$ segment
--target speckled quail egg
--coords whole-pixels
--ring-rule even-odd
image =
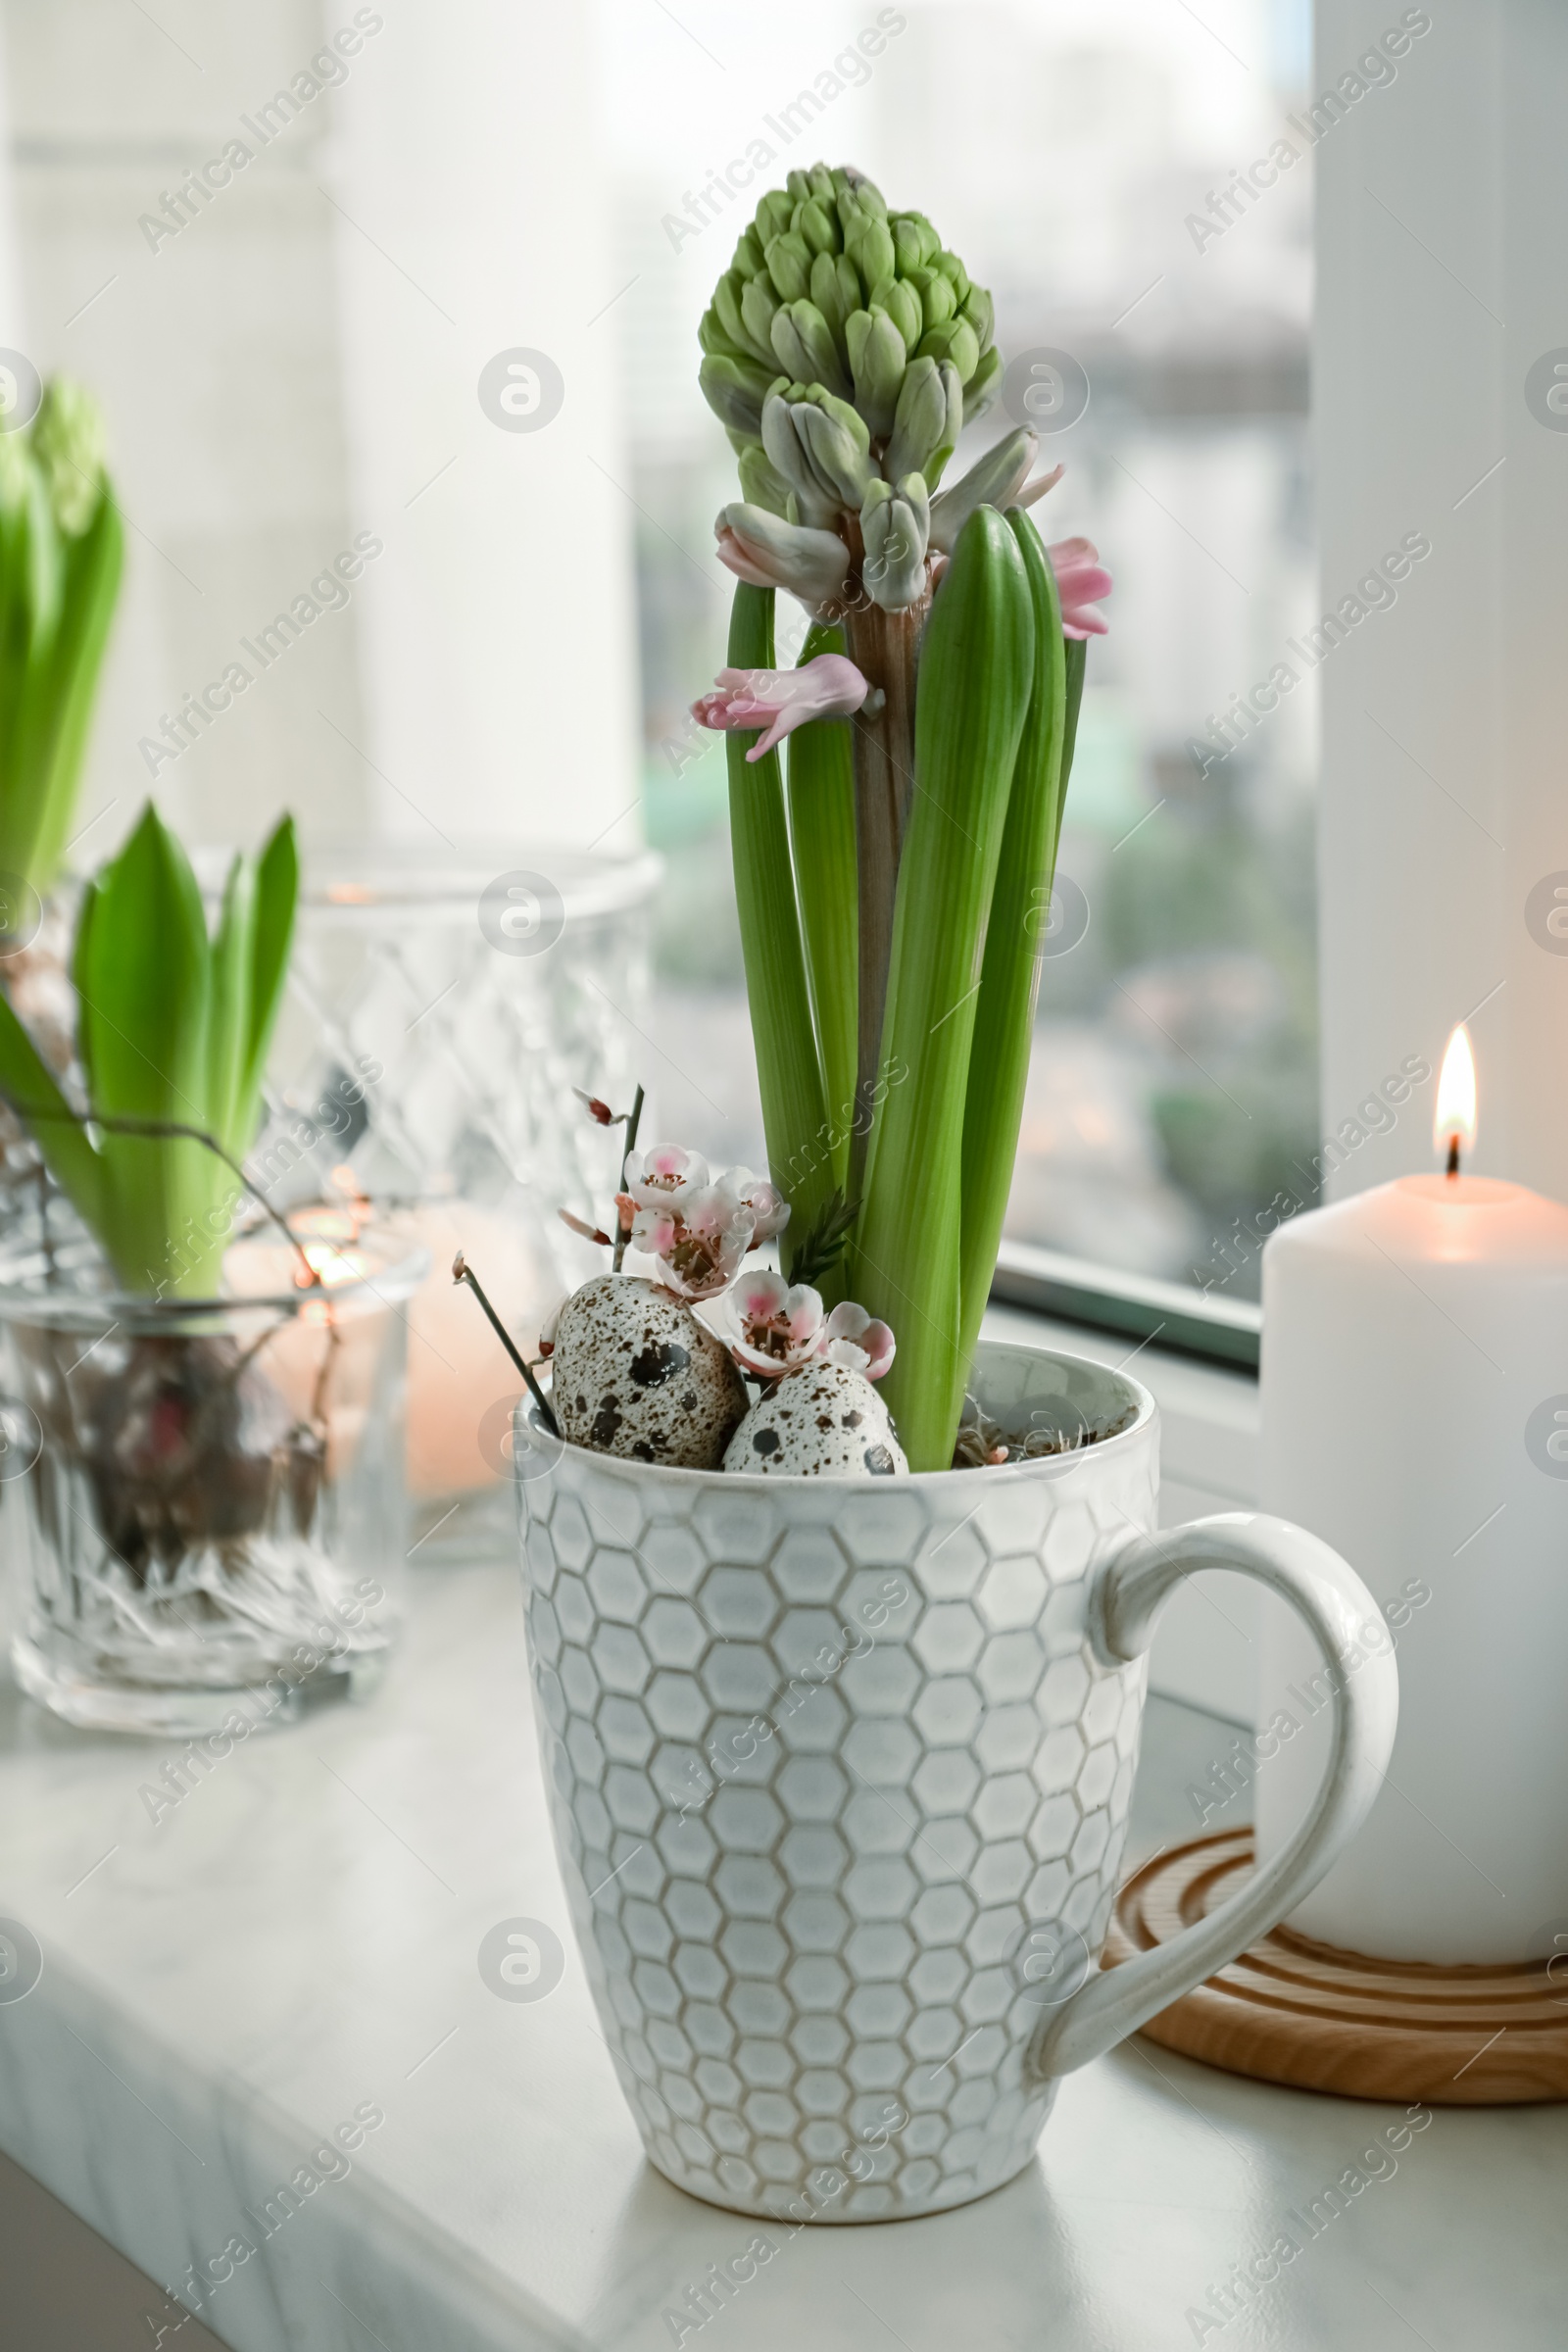
[[[848,1479],[907,1474],[907,1465],[889,1411],[869,1381],[859,1372],[820,1359],[786,1375],[754,1404],[730,1440],[722,1461],[726,1471]]]
[[[611,1454],[685,1467],[717,1469],[728,1442],[747,1411],[747,1388],[727,1351],[679,1299],[643,1278],[609,1273],[590,1279],[565,1302],[560,1314],[552,1362],[552,1400],[563,1436],[570,1443]]]

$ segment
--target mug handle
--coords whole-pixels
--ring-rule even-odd
[[[1092,1576],[1086,1630],[1100,1663],[1115,1668],[1131,1662],[1148,1648],[1161,1608],[1178,1583],[1202,1569],[1231,1569],[1250,1578],[1289,1601],[1312,1634],[1333,1680],[1331,1749],[1326,1774],[1310,1811],[1287,1845],[1216,1911],[1164,1943],[1092,1976],[1035,2032],[1025,2070],[1037,2082],[1072,2072],[1102,2054],[1224,1967],[1286,1917],[1316,1884],[1362,1822],[1379,1790],[1392,1752],[1397,1718],[1397,1674],[1392,1647],[1349,1664],[1359,1628],[1382,1615],[1360,1578],[1326,1543],[1279,1517],[1241,1512],[1211,1516],[1173,1530],[1131,1538],[1108,1554]]]

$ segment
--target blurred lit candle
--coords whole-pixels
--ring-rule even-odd
[[[416,1500],[459,1496],[495,1484],[509,1469],[511,1411],[523,1388],[520,1378],[468,1290],[454,1285],[450,1266],[460,1249],[470,1259],[499,1313],[526,1356],[536,1355],[539,1329],[563,1293],[553,1266],[516,1217],[455,1199],[423,1202],[387,1220],[396,1233],[430,1250],[431,1271],[409,1304],[407,1473],[411,1495]]]
[[[1464,1027],[1453,1032],[1439,1080],[1435,1174],[1406,1177],[1298,1218],[1271,1238],[1263,1254],[1262,1507],[1301,1523],[1339,1549],[1360,1573],[1385,1612],[1365,1641],[1396,1645],[1400,1686],[1399,1731],[1385,1788],[1353,1843],[1291,1922],[1315,1939],[1377,1956],[1449,1963],[1522,1960],[1549,1950],[1568,1917],[1568,1209],[1522,1187],[1461,1172],[1476,1134],[1476,1069]],[[1280,1848],[1308,1805],[1323,1771],[1328,1716],[1318,1658],[1282,1611],[1269,1610],[1262,1639],[1255,1802],[1259,1856]]]
[[[395,1309],[380,1305],[371,1287],[382,1262],[377,1254],[359,1246],[359,1221],[335,1210],[309,1209],[292,1219],[298,1247],[292,1250],[267,1227],[227,1251],[224,1283],[233,1296],[295,1300],[294,1311],[263,1323],[249,1343],[257,1347],[256,1365],[276,1387],[296,1420],[325,1437],[327,1476],[337,1480],[351,1463],[374,1396],[374,1367],[381,1348],[384,1316]]]

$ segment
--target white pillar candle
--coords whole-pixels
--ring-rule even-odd
[[[1568,1208],[1514,1184],[1459,1174],[1406,1177],[1297,1219],[1270,1240],[1263,1260],[1262,1504],[1324,1538],[1357,1569],[1385,1613],[1366,1640],[1397,1647],[1400,1723],[1386,1785],[1362,1830],[1290,1922],[1314,1939],[1376,1956],[1446,1964],[1519,1961],[1552,1950],[1552,1934],[1568,1928]],[[1271,1612],[1262,1633],[1255,1800],[1258,1854],[1277,1851],[1304,1812],[1321,1776],[1328,1720],[1316,1659]]]

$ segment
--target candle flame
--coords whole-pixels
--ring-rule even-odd
[[[1477,1083],[1473,1054],[1466,1026],[1461,1023],[1452,1033],[1446,1052],[1439,1078],[1434,1127],[1435,1146],[1440,1155],[1447,1154],[1454,1143],[1469,1151],[1474,1146],[1477,1118]]]
[[[329,1288],[362,1278],[368,1268],[368,1262],[363,1252],[350,1249],[343,1249],[325,1241],[310,1241],[303,1245],[302,1254],[319,1283]],[[296,1275],[296,1285],[304,1288],[304,1276]]]

